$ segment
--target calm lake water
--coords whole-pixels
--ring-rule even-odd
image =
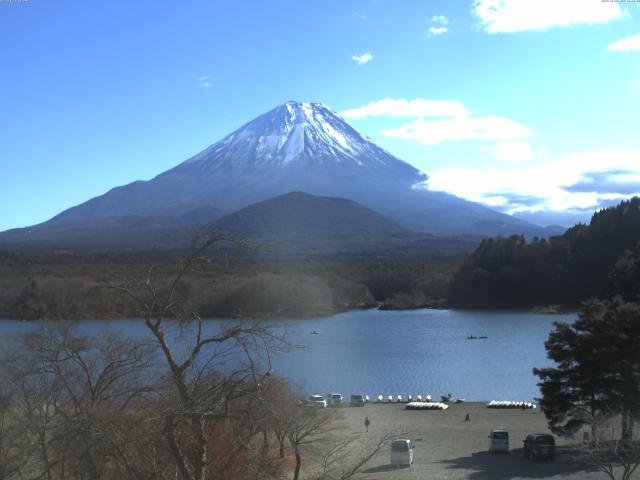
[[[550,365],[543,345],[555,321],[573,322],[576,314],[542,315],[518,311],[405,310],[404,311],[359,310],[323,318],[284,321],[292,340],[307,347],[288,352],[274,359],[273,365],[274,373],[290,379],[308,393],[341,392],[345,397],[352,393],[368,394],[373,398],[379,394],[387,395],[430,394],[435,398],[447,393],[470,400],[531,400],[540,394],[531,368]],[[145,326],[139,320],[118,320],[110,323],[113,328],[134,337],[146,336]],[[0,320],[0,333],[4,337],[33,327],[36,323]],[[91,320],[82,323],[84,329],[98,335],[107,322]],[[486,340],[468,340],[468,335],[487,336]]]

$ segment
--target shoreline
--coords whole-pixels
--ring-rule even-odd
[[[448,306],[427,306],[412,308],[384,308],[380,303],[376,305],[369,305],[356,308],[340,309],[324,312],[313,312],[289,313],[278,316],[273,315],[253,316],[241,316],[232,318],[216,317],[207,317],[202,320],[227,321],[231,320],[244,321],[270,321],[317,320],[351,312],[368,311],[403,312],[414,312],[422,310],[473,312],[489,313],[493,312],[500,313],[512,313],[516,314],[529,313],[542,316],[564,315],[577,314],[579,309],[565,309],[554,311],[538,310],[534,308],[471,308]],[[92,318],[20,318],[0,317],[0,322],[7,321],[25,322],[52,321],[64,321],[75,322],[98,321],[142,320],[142,317],[121,316],[115,317],[103,316],[97,316]],[[166,320],[177,320],[177,318],[167,317]]]

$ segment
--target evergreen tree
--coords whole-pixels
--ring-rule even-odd
[[[612,290],[618,295],[622,296],[625,300],[632,301],[640,301],[640,242],[631,250],[627,250],[624,254],[616,263],[610,275],[610,281]]]
[[[593,419],[603,414],[619,416],[621,423],[621,440],[632,438],[635,420],[640,418],[640,304],[625,302],[619,297],[609,301],[591,300],[583,303],[577,320],[574,324],[556,323],[556,327],[545,344],[549,358],[557,363],[557,367],[534,369],[534,374],[539,376],[542,395],[540,404],[547,418],[550,429],[560,435],[571,435],[585,425],[593,425]]]
[[[588,225],[579,224],[567,230],[564,235],[552,237],[548,240],[534,238],[530,242],[521,236],[483,240],[474,253],[467,258],[456,274],[451,284],[450,298],[453,305],[467,307],[529,308],[538,305],[559,304],[576,308],[582,300],[593,297],[602,298],[620,294],[627,300],[637,301],[640,286],[640,197],[635,197],[616,206],[596,212]]]

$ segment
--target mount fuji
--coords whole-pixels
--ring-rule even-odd
[[[133,234],[144,242],[145,232],[157,239],[157,234],[196,224],[210,224],[219,218],[258,202],[294,191],[325,197],[337,197],[355,201],[412,231],[438,235],[477,235],[518,234],[548,236],[549,232],[538,226],[443,192],[429,191],[427,175],[381,148],[323,104],[290,101],[256,118],[191,158],[147,181],[138,181],[114,188],[106,193],[62,212],[48,221],[32,227],[11,230],[0,234],[0,241],[13,243],[43,241],[63,243],[69,235],[80,241],[109,237],[116,245],[118,237]]]

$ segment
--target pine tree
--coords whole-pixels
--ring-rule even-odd
[[[574,324],[556,323],[556,327],[545,344],[549,358],[558,363],[555,368],[534,369],[534,374],[540,377],[542,397],[540,404],[547,418],[550,429],[559,435],[572,435],[585,425],[592,425],[595,417],[603,414],[620,416],[622,441],[633,436],[634,421],[640,417],[640,305],[626,302],[619,298],[608,301],[591,300],[582,304],[578,319]]]

